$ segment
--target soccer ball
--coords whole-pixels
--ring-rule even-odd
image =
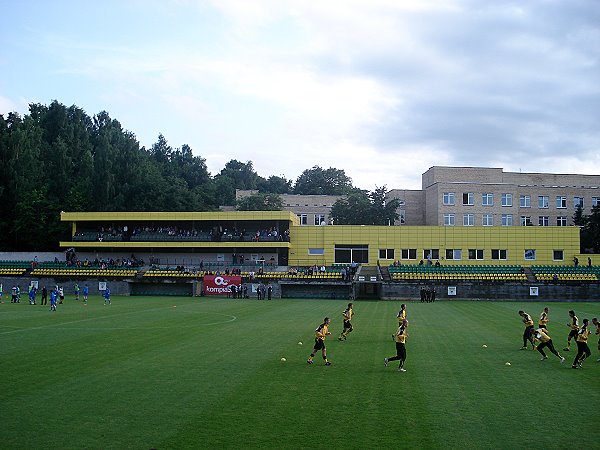
[[[285,362],[286,360],[285,356],[284,358],[283,356],[281,359],[282,362]]]
[[[482,345],[483,348],[487,348],[487,345],[485,344]]]
[[[506,362],[505,365],[507,366],[511,366],[511,363],[510,362]]]
[[[303,343],[302,342],[298,342],[298,345],[303,345]]]

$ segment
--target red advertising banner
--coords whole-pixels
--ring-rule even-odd
[[[239,289],[242,285],[242,281],[241,276],[219,275],[204,275],[204,287],[205,295],[223,295],[231,292],[231,286],[234,285]]]

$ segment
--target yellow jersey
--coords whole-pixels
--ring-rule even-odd
[[[352,320],[353,314],[353,310],[352,308],[348,308],[342,312],[343,320],[347,320],[348,321]]]
[[[551,338],[542,328],[535,330],[534,338],[542,342],[547,342],[551,340]]]
[[[402,320],[406,319],[407,315],[407,314],[405,309],[401,309],[398,313],[397,316],[398,322],[402,322]]]
[[[325,340],[325,337],[330,334],[328,330],[328,325],[324,323],[320,325],[319,326],[315,331],[315,338]]]
[[[546,327],[549,321],[548,314],[544,311],[543,311],[540,316],[538,323],[540,327]]]
[[[579,325],[577,316],[573,316],[570,324],[569,325],[570,329],[575,331],[579,330]]]
[[[577,337],[577,342],[580,342],[587,343],[588,338],[590,334],[589,330],[585,326],[580,330],[579,331]]]
[[[535,325],[534,324],[534,322],[529,314],[525,313],[524,313],[522,317],[523,317],[523,323],[524,323],[526,327]]]
[[[407,327],[400,326],[397,330],[395,336],[395,338],[396,342],[401,343],[405,343],[408,336],[407,331]]]

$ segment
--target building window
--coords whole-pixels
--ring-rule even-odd
[[[354,262],[362,264],[369,264],[368,254],[369,254],[368,244],[336,244],[334,250],[334,262],[338,264],[350,264]]]
[[[528,208],[531,207],[531,200],[529,195],[520,195],[520,207],[524,208]]]
[[[556,208],[562,209],[563,208],[567,208],[567,198],[564,196],[556,196]]]
[[[322,248],[309,248],[308,251],[308,255],[313,256],[323,256],[324,254],[324,249]]]
[[[567,226],[567,217],[565,216],[558,216],[557,219],[557,226]]]
[[[394,258],[394,249],[379,249],[379,259],[386,259],[393,260]]]
[[[439,249],[424,249],[423,252],[423,258],[427,260],[439,259]]]
[[[549,197],[547,196],[538,196],[538,207],[543,209],[545,208],[549,208]]]
[[[301,214],[299,215],[300,225],[307,225],[308,221],[308,215],[306,214]]]
[[[524,252],[524,259],[529,261],[531,260],[535,260],[536,258],[536,250],[534,249],[526,249]]]
[[[463,226],[474,226],[474,214],[464,214],[463,217]]]
[[[324,225],[326,224],[325,219],[325,215],[323,214],[315,214],[314,219],[314,225]]]
[[[563,261],[564,259],[564,251],[562,250],[553,250],[553,260],[556,261]]]
[[[468,252],[468,259],[473,260],[483,260],[484,258],[484,250],[482,249],[469,249]]]
[[[501,198],[501,202],[502,202],[501,206],[506,207],[512,207],[512,194],[510,193],[503,193]]]
[[[493,206],[493,193],[483,193],[482,196],[482,206]]]
[[[539,226],[549,226],[549,217],[547,216],[539,216],[538,223]]]
[[[512,214],[502,214],[502,226],[512,226],[513,224],[513,218]]]
[[[447,226],[454,226],[455,224],[455,215],[450,213],[451,214],[444,214],[444,225]]]
[[[401,249],[401,259],[406,260],[416,260],[416,254],[417,250],[415,249]]]
[[[406,211],[404,209],[400,209],[402,210],[399,210],[399,220],[400,224],[405,224],[406,218],[405,220]]]
[[[444,193],[443,194],[443,204],[446,205],[455,205],[455,196],[454,192],[446,192]]]
[[[470,192],[468,193],[463,193],[463,205],[467,205],[471,206],[474,205],[474,193]]]
[[[505,249],[492,249],[491,254],[492,258],[490,259],[495,260],[506,260],[507,258],[507,250]]]
[[[493,226],[493,215],[491,214],[483,214],[482,219],[482,225],[485,226]]]
[[[532,226],[531,217],[529,216],[521,216],[520,219],[520,225],[523,226]]]
[[[582,197],[574,197],[574,207],[575,209],[580,208],[578,207],[584,208],[584,198]]]
[[[446,260],[461,260],[462,258],[462,250],[460,249],[446,249]]]
[[[600,205],[600,197],[592,197],[592,207],[596,207]]]

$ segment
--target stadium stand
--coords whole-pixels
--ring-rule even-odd
[[[531,267],[531,269],[537,281],[596,281],[600,280],[600,266],[577,266],[579,267],[560,265],[535,265]]]
[[[437,280],[441,281],[450,280],[469,280],[492,281],[526,281],[527,277],[520,265],[442,265],[438,266],[432,265],[404,265],[398,266],[390,265],[389,270],[392,280],[396,281],[413,280]]]

